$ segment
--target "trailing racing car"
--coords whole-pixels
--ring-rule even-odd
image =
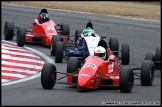
[[[145,60],[150,60],[154,62],[156,70],[157,69],[161,69],[161,51],[160,47],[156,47],[156,49],[155,54],[151,53],[147,53],[145,56]]]
[[[64,57],[67,59],[69,59],[69,57],[83,57],[85,58],[90,55],[93,55],[94,51],[94,49],[98,46],[102,46],[106,48],[109,46],[111,50],[112,50],[114,55],[118,56],[119,50],[119,44],[118,39],[114,37],[110,37],[109,42],[108,44],[104,38],[106,37],[99,36],[95,31],[94,32],[93,26],[91,21],[89,21],[86,26],[86,30],[85,28],[82,32],[78,30],[75,33],[75,41],[72,43],[64,43],[60,41],[55,41],[59,39],[53,39],[55,40],[54,43],[56,43],[56,47],[54,52],[54,48],[51,48],[51,53],[55,52],[55,61],[56,63],[60,63],[62,62]],[[123,64],[128,64],[129,62],[129,45],[125,44],[121,46],[123,51],[122,54],[126,54],[128,56],[124,57],[122,57],[123,61],[126,57],[128,60],[127,63],[125,60]]]
[[[103,47],[99,46],[95,49],[94,55],[93,56],[89,55],[84,61],[82,64],[82,62],[79,58],[75,57],[70,57],[70,58],[67,65],[67,73],[59,72],[56,69],[53,64],[49,63],[46,63],[43,68],[41,74],[41,84],[44,89],[52,89],[55,85],[55,83],[62,83],[58,81],[64,78],[67,78],[67,84],[74,84],[80,89],[88,89],[86,90],[96,89],[100,87],[101,86],[110,86],[119,87],[121,93],[129,93],[132,91],[134,84],[134,75],[139,76],[141,81],[141,85],[151,86],[153,82],[154,78],[154,64],[152,61],[148,60],[143,60],[141,68],[137,68],[123,67],[121,65],[118,61],[117,56],[116,57],[108,47],[107,52]],[[137,74],[134,73],[133,70],[141,70],[141,75]],[[57,73],[60,74],[64,74],[65,76],[58,78],[57,77]]]
[[[14,24],[15,23],[6,21],[5,23],[4,34],[4,39],[7,40],[12,40],[14,35],[17,36],[17,45],[21,47],[23,47],[25,43],[25,42],[30,43],[39,43],[45,46],[51,47],[51,43],[53,38],[54,40],[53,36],[57,36],[61,38],[60,40],[64,42],[67,42],[69,39],[68,34],[69,36],[70,28],[68,24],[61,23],[63,24],[55,24],[55,22],[54,21],[49,19],[49,17],[48,13],[46,9],[42,9],[39,15],[38,14],[38,18],[33,20],[33,26],[26,29],[21,27],[14,27]]]

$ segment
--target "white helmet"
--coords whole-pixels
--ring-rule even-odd
[[[105,59],[106,55],[106,51],[105,48],[101,47],[103,46],[98,46],[94,51],[94,56],[97,56],[103,59]]]

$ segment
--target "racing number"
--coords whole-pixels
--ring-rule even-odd
[[[87,67],[96,68],[96,65],[91,63],[87,63],[89,64],[86,64],[82,67]]]
[[[52,26],[48,27],[47,26],[47,30],[54,30],[54,27]]]

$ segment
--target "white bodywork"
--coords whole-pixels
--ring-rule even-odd
[[[84,37],[85,41],[86,41],[89,52],[90,55],[94,55],[94,51],[96,47],[97,47],[100,40],[100,36],[97,34],[94,35],[96,36],[89,36],[85,37],[83,34],[82,37]]]

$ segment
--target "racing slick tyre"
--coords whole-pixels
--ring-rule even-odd
[[[121,57],[122,64],[125,65],[129,64],[130,55],[129,46],[128,44],[122,44],[122,48]]]
[[[18,28],[17,39],[17,46],[22,47],[23,47],[25,43],[26,29],[22,28]]]
[[[5,22],[4,35],[4,39],[7,40],[12,40],[14,35],[14,23],[12,22]]]
[[[54,64],[50,63],[46,63],[43,67],[42,71],[41,72],[41,84],[44,89],[52,89],[54,86],[56,82],[56,77],[57,79],[56,75],[57,76],[56,72],[56,68],[55,68]]]
[[[67,73],[72,73],[79,70],[77,69],[80,68],[81,68],[81,61],[76,57],[70,57],[70,58],[67,65]]]
[[[70,29],[69,24],[63,24],[62,22],[60,30],[62,35],[69,35],[70,33]]]
[[[110,49],[113,51],[118,51],[119,49],[119,43],[118,38],[110,37],[109,42]],[[115,56],[116,55],[118,58],[118,52],[113,52]]]
[[[75,38],[74,36],[75,42],[75,47],[77,47],[77,41],[79,37],[82,32],[81,30],[76,30],[75,33]]]
[[[62,63],[63,58],[64,44],[62,41],[58,41],[56,44],[55,58],[55,62],[58,63]]]
[[[57,41],[61,41],[61,37],[58,35],[53,35],[52,38],[51,51],[51,56],[55,56],[55,50]]]
[[[147,53],[145,56],[145,60],[149,60],[154,61],[154,55],[151,53]]]
[[[83,31],[77,30],[75,32],[75,43],[78,39],[78,38],[82,32]]]
[[[134,77],[133,70],[132,69],[127,67],[123,67],[121,71],[120,70],[119,83],[120,92],[125,93],[130,93],[132,91],[134,84]]]
[[[161,67],[161,52],[160,47],[158,47],[156,48],[155,57],[155,61],[154,59],[155,63],[155,67],[158,69],[162,68]]]
[[[154,78],[154,65],[153,61],[148,60],[144,60],[142,63],[141,70],[141,78],[140,76],[141,81],[141,85],[146,86],[151,86],[153,82]]]
[[[160,47],[158,47],[156,48],[155,57],[156,62],[157,61],[161,61],[161,52]]]

